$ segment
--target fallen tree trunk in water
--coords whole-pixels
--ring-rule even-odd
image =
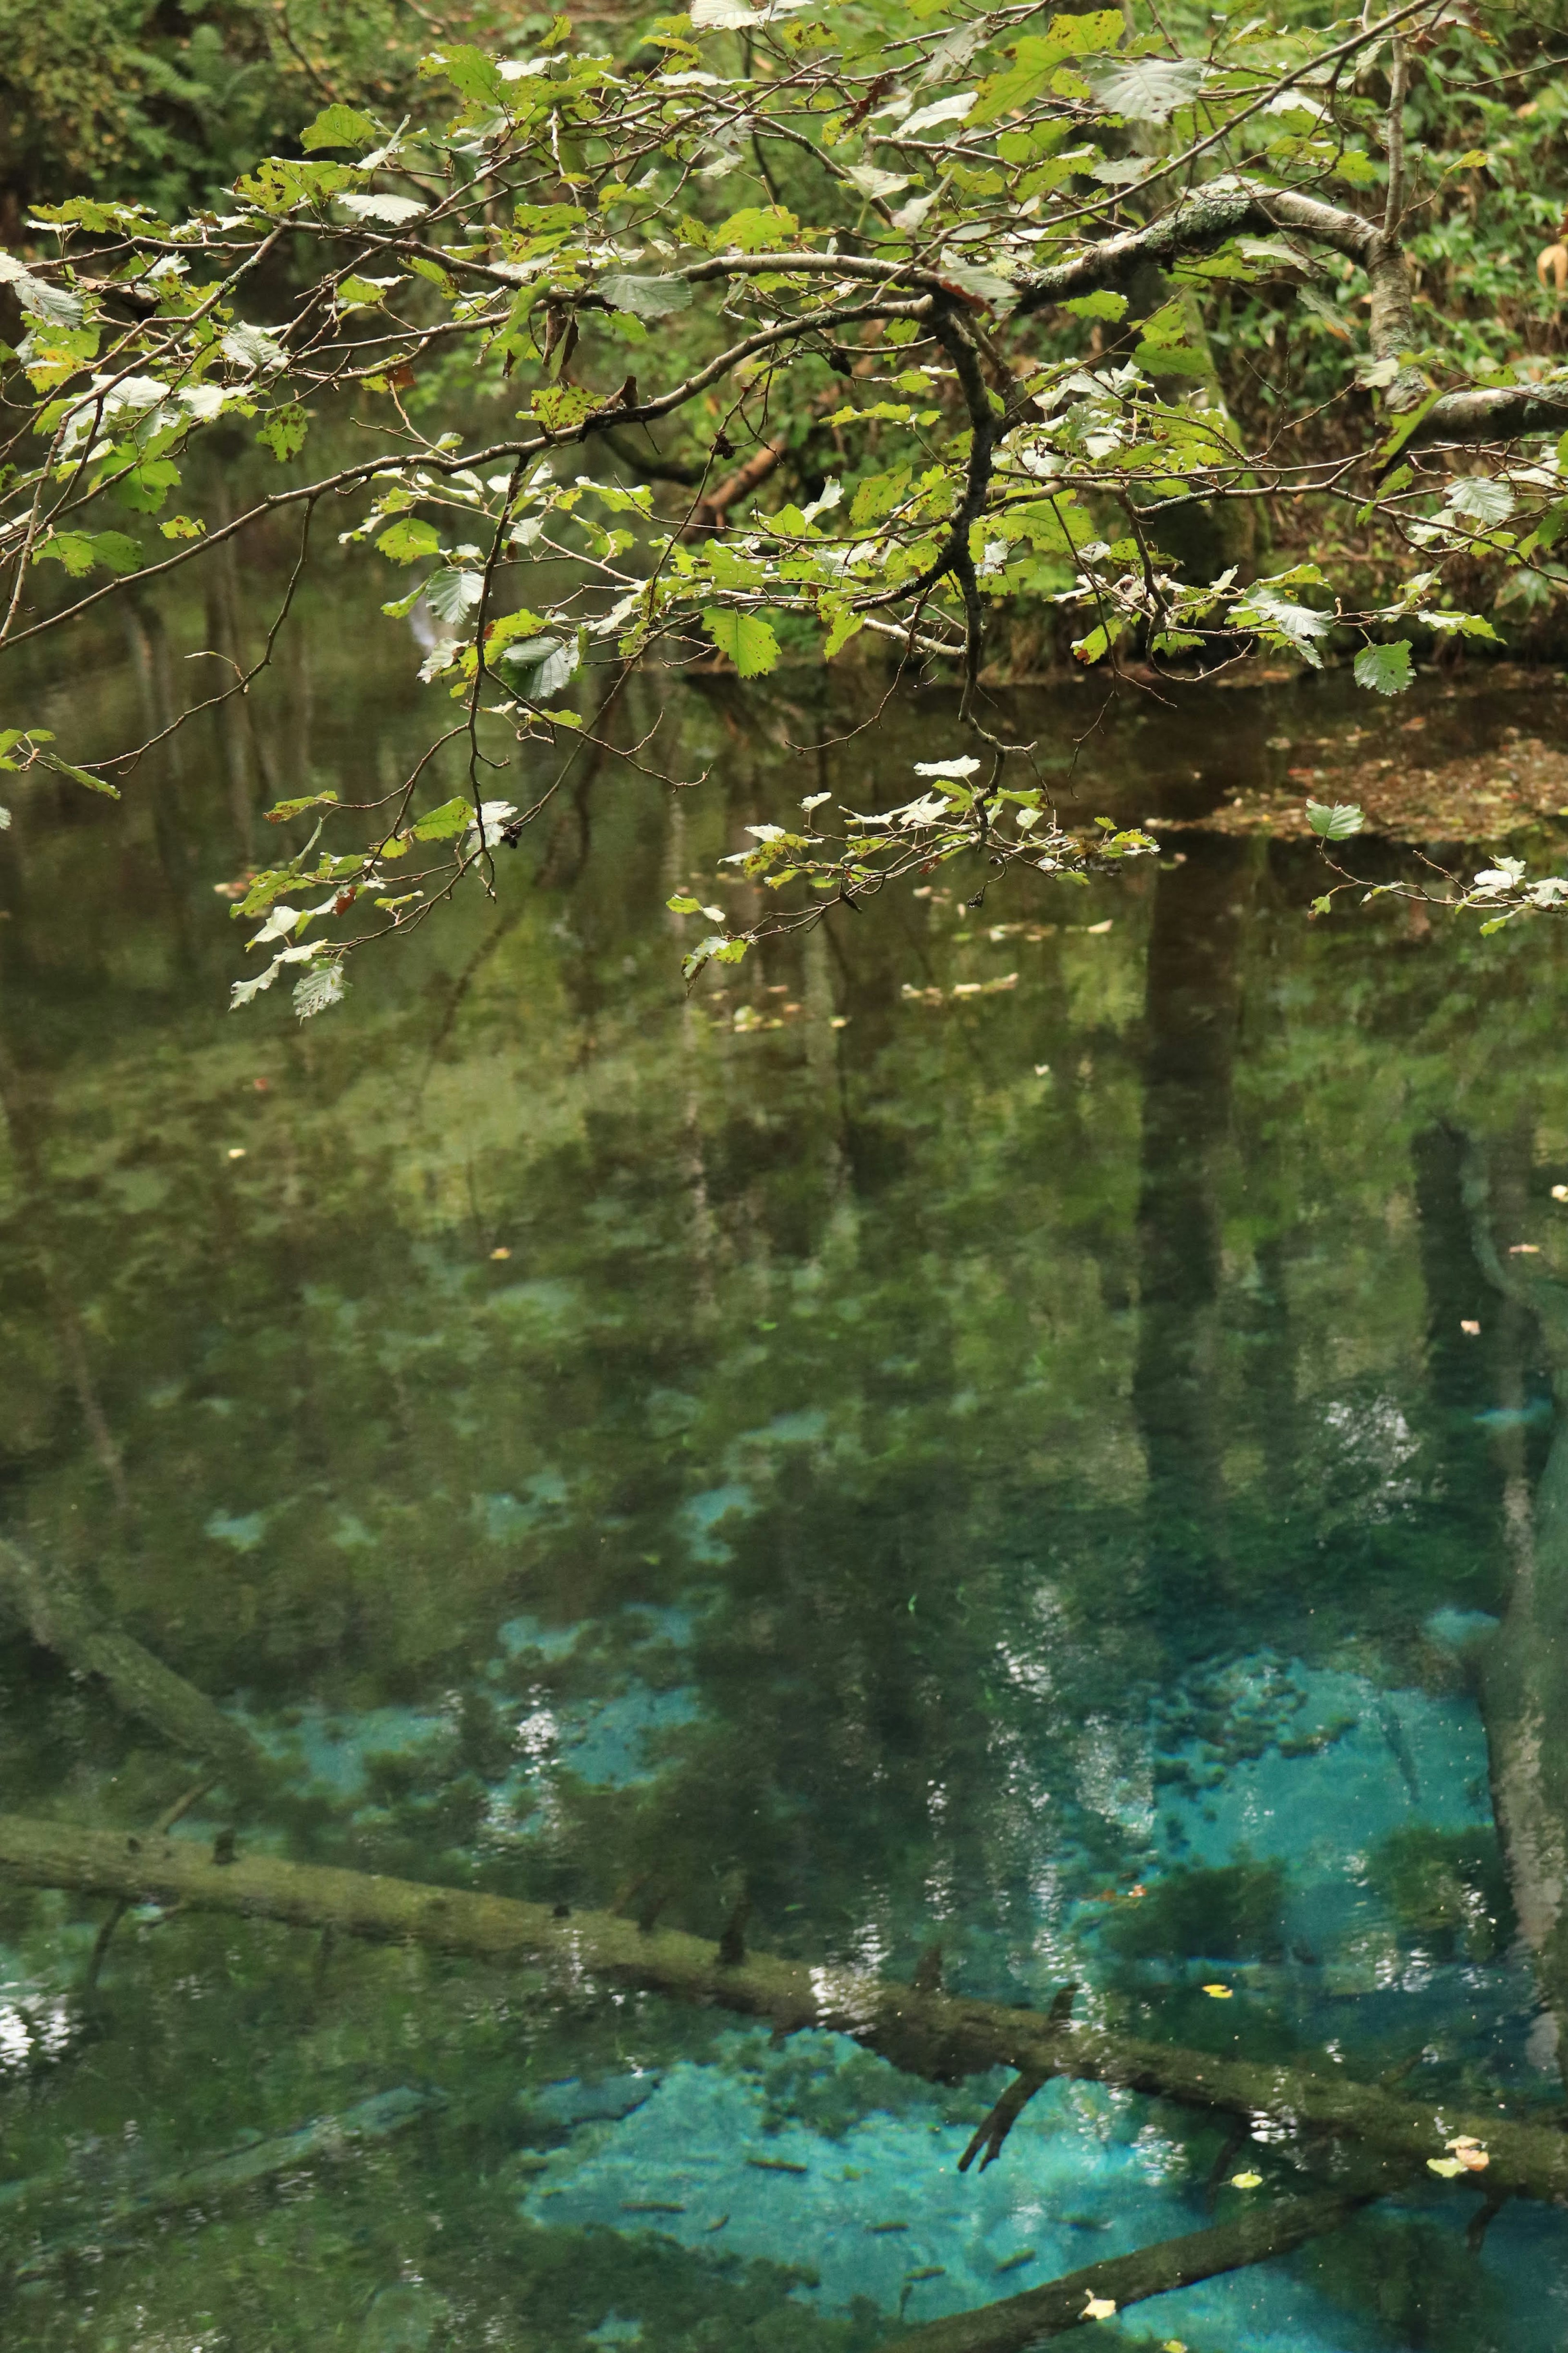
[[[105,1621],[67,1577],[47,1573],[9,1542],[0,1539],[0,1599],[8,1602],[35,1641],[57,1654],[75,1672],[100,1679],[124,1711],[151,1724],[182,1752],[210,1760],[219,1767],[231,1793],[252,1788],[265,1778],[269,1763],[247,1733],[213,1701],[130,1636]]]
[[[157,2179],[135,2195],[44,2239],[8,2273],[13,2283],[40,2279],[72,2255],[104,2252],[151,2220],[188,2208],[213,2204],[238,2190],[324,2158],[338,2158],[369,2142],[400,2131],[446,2105],[444,2095],[431,2091],[402,2087],[368,2098],[339,2115],[318,2118],[289,2133],[277,2135],[191,2165]],[[46,2196],[58,2185],[46,2182],[38,2187]]]
[[[1026,2348],[1098,2316],[1086,2309],[1090,2299],[1110,2303],[1118,2309],[1290,2252],[1310,2239],[1339,2228],[1370,2200],[1331,2191],[1280,2199],[1251,2209],[1233,2221],[1164,2242],[1128,2255],[1100,2261],[1017,2295],[963,2313],[950,2316],[889,2340],[887,2353],[1025,2353]]]
[[[731,1961],[708,1941],[597,1912],[559,1916],[542,1905],[257,1855],[217,1862],[192,1841],[90,1831],[56,1821],[0,1815],[0,1873],[32,1884],[237,1914],[499,1962],[536,1962],[573,1983],[589,1979],[629,1986],[767,2020],[781,2035],[813,2026],[842,2031],[906,2071],[944,2083],[1004,2065],[1043,2081],[1058,2074],[1117,2085],[1203,2109],[1280,2121],[1298,2131],[1355,2138],[1378,2153],[1401,2182],[1462,2133],[1485,2145],[1490,2158],[1485,2186],[1500,2193],[1568,2200],[1568,2135],[1552,2127],[1405,2103],[1378,2087],[1300,2065],[1242,2061],[1149,2042],[1026,2010],[900,1986],[858,1972],[750,1953]]]

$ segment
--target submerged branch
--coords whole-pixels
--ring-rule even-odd
[[[76,1673],[101,1680],[123,1711],[153,1725],[178,1749],[217,1764],[232,1791],[251,1788],[268,1774],[268,1763],[243,1728],[217,1704],[125,1632],[106,1622],[66,1577],[45,1571],[10,1543],[0,1538],[0,1606],[8,1605],[37,1643],[58,1655]]]
[[[1102,2260],[1021,2295],[964,2313],[952,2315],[892,2339],[889,2353],[1019,2353],[1034,2343],[1073,2328],[1092,2316],[1086,2308],[1089,2300],[1109,2302],[1118,2309],[1290,2252],[1310,2239],[1340,2228],[1371,2200],[1367,2197],[1321,2191],[1253,2207],[1235,2221],[1157,2243],[1129,2255]]]
[[[217,1863],[195,1841],[85,1830],[60,1822],[0,1816],[0,1873],[27,1883],[254,1916],[503,1963],[536,1963],[578,1982],[585,1976],[768,2020],[781,2035],[810,2027],[842,2031],[908,2072],[945,2083],[1005,2064],[1026,2075],[1089,2079],[1230,2115],[1276,2117],[1295,2130],[1356,2138],[1384,2158],[1394,2179],[1438,2154],[1456,2133],[1468,2133],[1489,2149],[1489,2187],[1542,2199],[1568,2199],[1568,2136],[1547,2126],[1401,2102],[1379,2087],[1296,2064],[1224,2058],[1047,2018],[1034,2011],[916,1990],[848,1968],[816,1967],[752,1952],[729,1964],[714,1945],[680,1931],[653,1929],[600,1912],[557,1917],[547,1905],[257,1855]]]

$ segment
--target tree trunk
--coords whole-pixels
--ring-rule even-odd
[[[89,1831],[55,1821],[0,1816],[0,1872],[26,1883],[260,1917],[498,1962],[539,1964],[574,1986],[590,1977],[769,2020],[780,2035],[810,2027],[844,2032],[908,2072],[945,2083],[1003,2064],[1046,2080],[1057,2073],[1115,2084],[1195,2107],[1280,2119],[1296,2130],[1360,2139],[1387,2167],[1384,2186],[1394,2187],[1459,2134],[1468,2134],[1489,2149],[1489,2190],[1568,2200],[1568,2136],[1552,2127],[1405,2104],[1377,2087],[1291,2064],[1250,2063],[1142,2041],[1024,2010],[898,1986],[860,1972],[752,1954],[728,1961],[711,1943],[600,1913],[566,1915],[511,1899],[255,1855],[220,1863],[190,1840]]]

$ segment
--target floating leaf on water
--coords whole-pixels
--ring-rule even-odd
[[[1428,2169],[1446,2179],[1455,2179],[1468,2169],[1459,2159],[1452,2158],[1434,2158],[1427,2159]]]
[[[1231,2178],[1227,2186],[1245,2190],[1249,2190],[1261,2186],[1262,2177],[1255,2172],[1245,2172]]]
[[[1461,1318],[1460,1330],[1468,1336],[1479,1336],[1481,1330],[1481,1326],[1479,1321]]]
[[[1108,2319],[1115,2316],[1118,2306],[1113,2299],[1099,2297],[1089,2294],[1087,2297],[1082,2318],[1099,2321]]]
[[[1220,1983],[1210,1983],[1203,1986],[1202,1990],[1210,1997],[1215,1999],[1230,1999],[1233,1995],[1233,1989]]]

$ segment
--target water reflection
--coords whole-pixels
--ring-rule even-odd
[[[684,768],[723,755],[713,790],[674,799],[590,769],[501,884],[365,976],[343,1013],[301,1031],[283,1007],[222,1012],[235,937],[215,889],[248,852],[263,792],[395,768],[409,718],[394,687],[331,676],[331,638],[238,741],[191,742],[116,811],[22,799],[2,855],[5,1528],[37,1564],[231,1715],[270,1761],[263,1781],[197,1800],[182,1835],[599,1911],[904,1980],[929,1957],[966,1993],[1044,2004],[1071,1978],[1089,2015],[1201,2049],[1331,2058],[1427,2101],[1525,2111],[1553,2097],[1568,1807],[1558,1767],[1560,1448],[1539,1410],[1559,1361],[1555,1181],[1568,1176],[1559,950],[1548,933],[1411,936],[1377,914],[1309,927],[1307,854],[1183,832],[1156,873],[976,909],[943,881],[681,992],[668,896],[806,789],[894,793],[948,715],[933,702],[806,766],[717,690],[668,698]],[[60,2249],[22,2294],[29,2343],[855,2347],[1202,2224],[1243,2160],[1201,2113],[1063,2082],[1037,2095],[985,2176],[955,2166],[1003,2080],[938,2086],[827,2034],[771,2039],[719,2013],[154,1905],[127,1914],[94,1973],[105,1905],[16,1887],[0,1907],[1,2219],[16,2261]],[[1517,2202],[1465,2253],[1480,2190],[1436,2181],[1310,2252],[1151,2304],[1150,2329],[1218,2347],[1555,2346],[1564,2323],[1555,2218]],[[191,1792],[190,1757],[20,1627],[0,1655],[5,1809],[140,1832]],[[134,2221],[181,2169],[396,2094],[400,2128]],[[1123,816],[1229,785],[1190,716],[1151,735],[1108,722],[1096,771]],[[1279,695],[1234,700],[1227,762],[1308,722]],[[110,691],[163,709],[165,648],[148,614]],[[1325,2152],[1265,2133],[1248,2153],[1274,2196]],[[1038,709],[1065,747],[1073,703]]]

